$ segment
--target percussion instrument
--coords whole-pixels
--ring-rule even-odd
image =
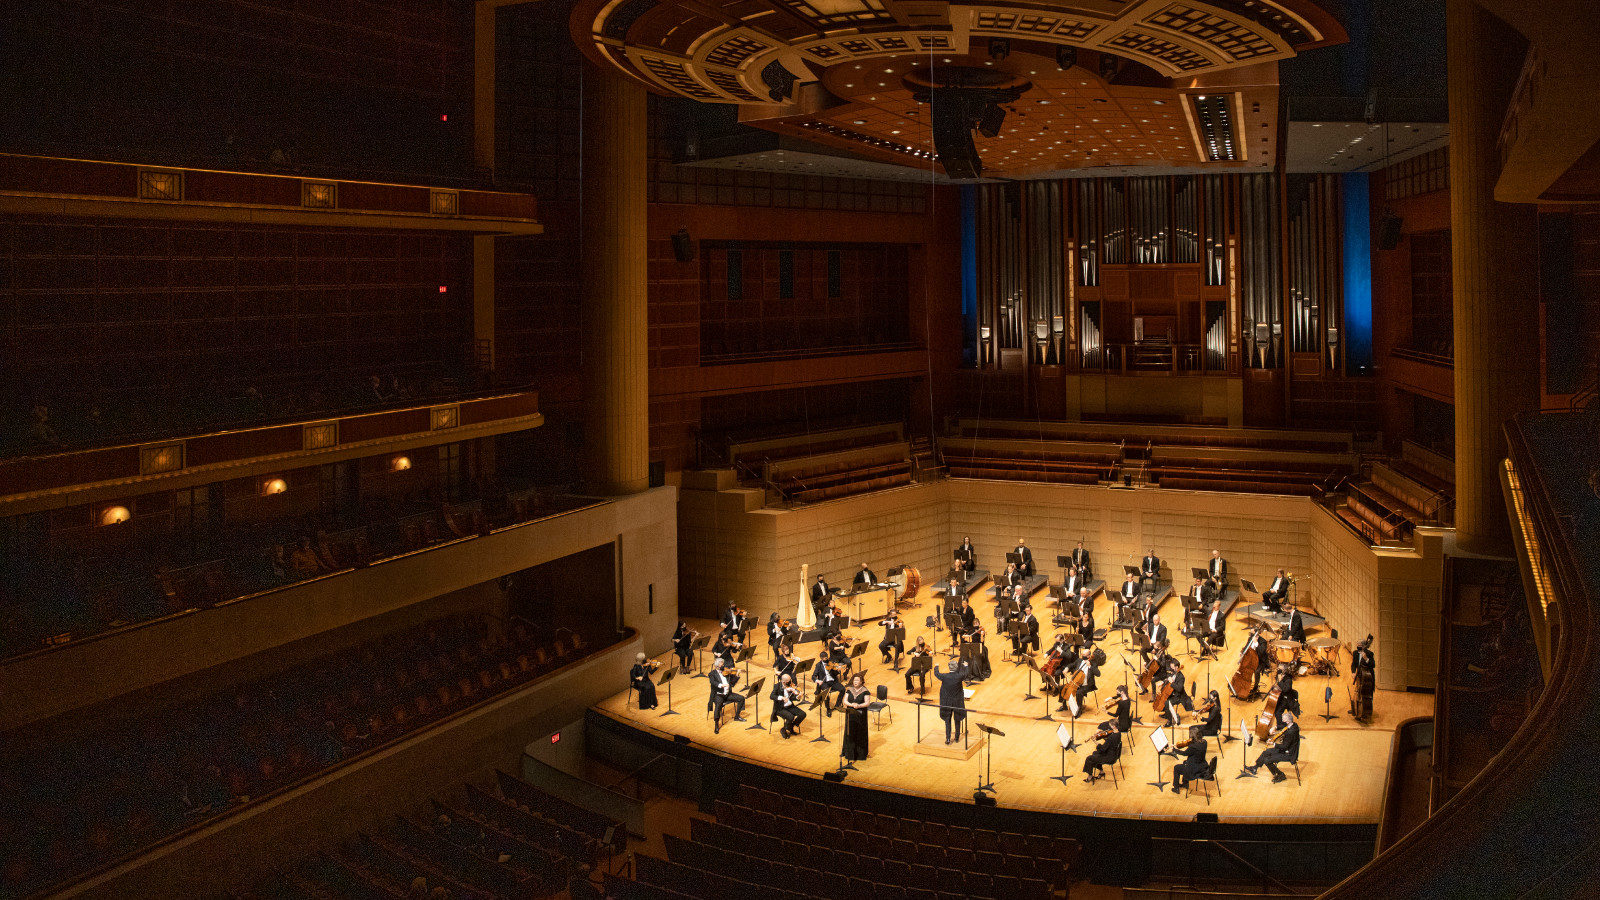
[[[906,565],[899,567],[899,572],[891,573],[888,580],[894,589],[894,599],[898,602],[911,600],[916,596],[921,586],[921,579],[919,570],[913,566]]]
[[[1301,642],[1288,640],[1276,640],[1272,644],[1273,657],[1278,663],[1292,664],[1298,661],[1302,646]]]

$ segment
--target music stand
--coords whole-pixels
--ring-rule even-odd
[[[1260,594],[1254,585],[1252,581],[1241,578],[1240,583],[1243,589],[1251,593]]]
[[[891,669],[898,674],[900,670],[900,660],[903,653],[903,645],[906,639],[906,631],[903,624],[887,629],[886,638],[895,648]]]
[[[745,669],[744,673],[747,683],[749,680],[749,667],[750,661],[754,654],[756,649],[754,645],[746,645],[738,654],[734,661],[736,665],[740,662],[745,663]]]
[[[828,693],[827,689],[819,689],[816,695],[811,702],[808,708],[814,715],[818,707],[823,705]],[[823,724],[821,716],[815,716],[818,726],[818,736],[809,742],[832,742],[825,735],[825,725]]]
[[[1056,738],[1060,748],[1061,767],[1059,776],[1055,776],[1050,780],[1056,780],[1065,785],[1071,782],[1065,773],[1065,755],[1070,748],[1076,752],[1075,745],[1071,733],[1064,724],[1058,724]]]
[[[1159,726],[1152,730],[1150,740],[1156,752],[1157,781],[1146,784],[1157,787],[1159,791],[1165,788],[1167,781],[1161,777],[1162,767],[1162,761],[1161,757],[1171,745],[1165,732]]]
[[[1202,580],[1209,579],[1209,572],[1207,568],[1199,567],[1191,567],[1191,575],[1193,578]]]
[[[1018,639],[1024,630],[1023,623],[1014,620],[1007,623],[1006,634],[1009,645],[1013,648],[1019,648],[1015,657],[1009,657],[1007,649],[1003,646],[1002,655],[1002,661],[1012,661],[1016,666],[1021,664],[1022,656]]]
[[[696,673],[691,677],[698,678],[709,678],[708,674],[704,669],[702,652],[710,645],[711,635],[707,634],[694,638],[690,650],[695,653],[696,667]]]
[[[816,661],[815,657],[797,662],[793,674],[793,680],[798,682],[802,701],[805,701],[806,687],[810,680],[809,674]]]
[[[1187,627],[1185,631],[1186,647],[1186,655],[1192,657],[1196,655],[1192,648],[1192,643],[1198,634],[1202,635],[1198,638],[1203,644],[1206,640],[1202,633],[1205,622],[1205,613],[1198,609],[1190,611],[1187,616]]]
[[[1026,655],[1023,657],[1029,671],[1027,678],[1027,687],[1025,695],[1022,699],[1025,701],[1039,699],[1039,695],[1034,695],[1032,691],[1032,674],[1037,673],[1041,674],[1041,680],[1043,676],[1039,669],[1036,661],[1032,655]],[[1048,714],[1048,704],[1046,704],[1046,709]]]
[[[1325,714],[1317,714],[1324,719],[1325,723],[1340,717],[1335,714],[1331,714],[1331,698],[1333,693],[1331,686],[1325,686]]]
[[[1023,564],[1023,560],[1021,554],[1014,552],[1007,552],[1005,555],[1006,562],[1018,566],[1019,570]]]
[[[952,658],[958,656],[961,633],[960,618],[956,613],[947,613],[945,617],[945,623],[952,639],[950,649],[945,653]]]
[[[754,724],[748,726],[746,730],[771,730],[759,714],[759,703],[761,690],[764,686],[765,676],[764,676],[748,684],[745,693],[746,697],[755,701],[754,708]]]
[[[1070,720],[1068,724],[1068,743],[1065,749],[1076,752],[1078,745],[1075,740],[1075,727],[1077,719],[1081,710],[1075,693],[1068,695],[1064,698],[1070,715]]]
[[[926,696],[926,676],[933,668],[931,654],[924,654],[916,657],[909,668],[908,675],[918,675],[919,691],[918,695],[919,701]]]
[[[985,750],[986,764],[986,777],[980,777],[976,793],[996,792],[992,779],[992,750],[995,738],[1004,737],[1004,732],[992,726],[982,723],[974,723],[980,731],[990,736],[990,740],[986,742]]]
[[[667,687],[668,700],[668,707],[667,711],[661,714],[661,717],[681,714],[672,709],[672,701],[671,684],[677,670],[676,667],[669,667],[664,670],[662,675],[657,682],[658,685],[662,685]]]

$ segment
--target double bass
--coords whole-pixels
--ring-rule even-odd
[[[1269,626],[1258,626],[1252,633],[1251,638],[1246,641],[1240,655],[1235,673],[1229,679],[1229,690],[1235,698],[1246,698],[1252,692],[1256,679],[1256,672],[1259,666],[1259,657],[1256,651],[1257,642],[1261,640],[1263,631],[1271,632]]]

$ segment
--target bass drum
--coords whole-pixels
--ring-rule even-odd
[[[890,584],[894,585],[896,601],[910,601],[915,598],[921,586],[920,572],[915,566],[900,566],[897,571],[891,572],[888,579]]]

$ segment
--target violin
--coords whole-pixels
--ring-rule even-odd
[[[1089,741],[1098,741],[1117,733],[1113,728],[1105,728],[1090,736]]]

